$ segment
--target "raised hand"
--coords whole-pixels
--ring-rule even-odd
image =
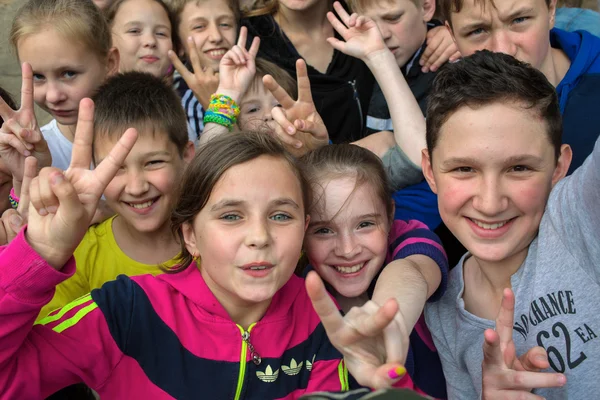
[[[430,71],[435,72],[440,67],[448,61],[452,62],[461,58],[461,55],[452,37],[448,28],[444,26],[439,26],[429,30],[427,34],[427,45],[419,62],[422,67],[422,71],[426,73]]]
[[[14,239],[21,229],[27,222],[30,200],[30,183],[37,174],[37,160],[33,157],[27,157],[25,160],[23,181],[22,182],[19,203],[17,209],[9,208],[2,213],[0,228],[0,246],[9,243]]]
[[[281,106],[273,108],[271,115],[277,123],[275,134],[286,146],[291,153],[298,157],[311,150],[328,144],[329,138],[327,129],[313,102],[306,64],[303,59],[297,59],[296,66],[298,93],[298,98],[295,102],[286,91],[269,75],[263,76],[263,82],[266,88],[270,91]]]
[[[133,128],[127,129],[106,158],[93,170],[91,171],[94,105],[90,99],[81,99],[79,111],[79,116],[74,141],[71,162],[68,170],[64,173],[56,168],[45,168],[40,171],[39,176],[33,179],[30,188],[29,222],[26,237],[32,248],[56,269],[61,269],[82,239],[91,221],[102,193],[119,169],[136,141],[137,133]]]
[[[515,298],[511,289],[505,289],[499,313],[496,319],[496,330],[487,329],[484,333],[485,340],[483,347],[484,359],[482,365],[482,399],[488,400],[495,399],[533,399],[542,400],[541,396],[534,395],[531,391],[537,388],[547,388],[563,386],[566,382],[566,378],[562,373],[534,372],[549,366],[544,349],[537,347],[530,350],[521,360],[516,357],[516,350],[512,337],[513,331]],[[534,361],[532,356],[541,357],[540,361]]]
[[[247,27],[242,27],[239,36],[237,43],[222,58],[220,64],[220,80],[217,93],[227,95],[239,102],[254,78],[256,71],[255,59],[259,49],[260,41],[259,37],[254,38],[249,49],[246,49],[247,31]]]
[[[192,65],[192,71],[188,70],[178,57],[174,51],[168,50],[168,56],[172,64],[182,77],[204,109],[207,109],[211,96],[217,89],[219,82],[219,76],[218,71],[214,71],[211,67],[203,67],[200,62],[200,58],[194,38],[191,36],[187,38],[189,58]]]
[[[374,21],[367,17],[356,14],[349,15],[339,2],[334,2],[334,8],[339,17],[339,19],[331,12],[327,12],[327,17],[332,26],[342,37],[344,42],[334,37],[328,38],[327,41],[336,49],[348,55],[365,60],[375,55],[380,52],[389,51],[383,40],[380,32]]]
[[[370,301],[360,308],[353,308],[343,317],[327,292],[319,276],[314,272],[310,272],[306,279],[306,287],[314,308],[321,320],[331,342],[343,355],[348,369],[359,384],[373,388],[389,387],[407,372],[399,361],[401,357],[394,349],[398,347],[394,340],[399,334],[394,329],[393,319],[398,309],[397,301],[391,299],[381,307]]]
[[[20,196],[21,184],[23,179],[25,158],[31,155],[37,159],[39,167],[50,166],[52,159],[46,142],[43,137],[38,125],[34,112],[33,87],[33,77],[31,65],[23,62],[22,69],[21,106],[18,110],[13,110],[0,97],[0,115],[4,121],[0,131],[0,157],[4,159],[13,176],[13,184],[16,194]]]

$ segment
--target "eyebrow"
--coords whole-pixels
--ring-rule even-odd
[[[460,34],[464,35],[473,31],[480,28],[485,28],[490,26],[490,22],[478,21],[466,25],[459,29]]]
[[[144,154],[143,154],[141,158],[149,158],[157,156],[171,156],[171,155],[168,151],[160,150],[162,151],[157,151]],[[96,165],[99,165],[106,157],[99,159],[96,161]]]
[[[144,25],[145,23],[141,21],[129,21],[123,26],[127,27],[131,25]],[[153,27],[165,28],[170,30],[172,29],[168,26],[164,24],[157,24],[157,25]]]
[[[526,14],[530,14],[534,13],[534,9],[530,7],[522,7],[510,12],[510,13],[505,16],[499,16],[500,20],[505,21],[509,21]]]
[[[383,19],[388,19],[393,17],[397,17],[402,15],[404,14],[404,10],[399,10],[397,11],[393,11],[387,12],[379,16]]]
[[[543,160],[539,157],[533,155],[525,154],[520,155],[515,155],[503,160],[503,163],[508,164],[527,164],[538,165],[543,163]],[[479,165],[480,161],[474,158],[466,157],[455,157],[443,161],[440,166],[443,168],[447,168],[452,166],[463,165]]]
[[[247,202],[243,200],[229,199],[225,199],[218,202],[211,207],[210,210],[212,212],[218,211],[225,208],[238,207],[246,204]],[[290,206],[295,209],[300,209],[300,207],[295,201],[290,198],[279,198],[269,202],[269,206]]]
[[[382,215],[381,213],[370,213],[366,214],[360,215],[354,218],[355,221],[363,220],[368,219],[379,219],[383,216]],[[309,223],[309,227],[312,227],[322,225],[326,225],[330,224],[334,221],[332,220],[318,220],[312,217]]]

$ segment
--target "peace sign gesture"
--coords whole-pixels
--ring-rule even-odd
[[[286,91],[269,75],[263,76],[263,83],[281,106],[273,108],[271,115],[278,125],[275,129],[275,134],[286,146],[290,152],[296,156],[300,156],[311,150],[328,144],[329,138],[327,129],[313,102],[306,64],[303,59],[297,59],[296,66],[298,98],[295,102]]]
[[[29,190],[31,182],[37,173],[37,160],[33,157],[26,157],[24,165],[24,173],[18,205],[17,209],[9,208],[2,213],[2,224],[0,224],[0,246],[11,242],[16,236],[20,230],[27,222],[30,200]]]
[[[371,301],[359,308],[355,307],[343,317],[327,292],[321,279],[316,272],[312,271],[308,275],[305,282],[308,294],[333,346],[341,352],[348,369],[359,384],[373,388],[389,387],[404,375],[406,371],[399,361],[401,356],[393,354],[397,344],[393,342],[396,338],[400,339],[400,333],[394,329],[393,321],[398,309],[398,305],[395,299],[390,299],[381,307]]]
[[[242,26],[239,36],[237,44],[232,47],[223,57],[220,62],[219,85],[216,92],[220,94],[225,94],[232,98],[234,101],[239,102],[254,79],[256,71],[256,65],[255,60],[259,49],[260,41],[259,37],[254,38],[249,49],[246,50],[247,28]]]
[[[30,189],[31,203],[29,209],[29,221],[26,235],[29,243],[50,265],[60,270],[72,254],[84,235],[94,215],[99,200],[104,190],[118,171],[136,141],[137,133],[132,127],[124,133],[108,155],[95,169],[91,171],[94,105],[91,99],[82,99],[80,103],[78,121],[73,146],[71,162],[67,171],[63,172],[56,168],[45,168],[40,171],[39,176],[33,179]]]
[[[521,357],[517,359],[515,346],[512,338],[514,321],[514,309],[515,299],[512,290],[508,288],[504,290],[500,311],[496,319],[496,330],[487,329],[484,333],[485,340],[483,347],[484,359],[482,365],[482,398],[486,400],[497,399],[522,399],[541,400],[543,397],[532,394],[531,390],[538,388],[560,387],[566,383],[566,378],[563,374],[543,372],[538,372],[549,367],[546,353],[544,349],[537,346]],[[545,361],[534,361],[544,359],[545,355]]]
[[[23,62],[22,70],[21,107],[15,111],[0,98],[0,115],[4,121],[0,131],[0,157],[4,159],[12,174],[15,193],[20,197],[21,183],[23,179],[25,158],[32,154],[38,161],[38,165],[42,167],[51,165],[52,159],[47,145],[38,126],[34,112],[33,89],[33,75],[31,65]]]

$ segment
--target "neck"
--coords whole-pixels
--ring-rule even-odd
[[[470,281],[475,281],[478,285],[482,285],[492,291],[502,293],[503,289],[511,286],[510,278],[516,273],[523,263],[527,255],[528,247],[520,252],[507,259],[497,262],[489,262],[478,258],[474,256],[470,257],[465,263],[464,273],[470,275]]]
[[[540,67],[540,71],[545,75],[548,80],[554,87],[558,86],[566,74],[570,66],[570,60],[561,49],[550,48],[544,64]]]
[[[76,129],[76,124],[72,125],[64,125],[57,122],[57,125],[59,129],[65,138],[71,142],[75,141],[74,140],[75,133]]]
[[[346,297],[338,293],[335,294],[334,297],[338,303],[339,307],[345,314],[349,312],[353,307],[362,307],[369,299],[366,292],[361,295],[354,297]]]
[[[280,26],[287,34],[297,32],[307,33],[308,32],[321,32],[323,28],[329,27],[329,23],[326,16],[327,12],[331,10],[332,2],[329,0],[316,1],[313,6],[305,10],[298,11],[290,9],[281,4],[274,17]]]
[[[161,263],[176,256],[180,250],[180,246],[177,239],[170,230],[169,220],[161,228],[151,232],[140,232],[132,227],[122,218],[118,216],[113,221],[113,233],[117,242],[122,250],[131,257],[130,253],[131,245],[136,251],[132,258],[138,260],[137,254],[147,254],[158,255],[159,260],[156,262],[148,262],[146,260],[142,261],[150,264]]]

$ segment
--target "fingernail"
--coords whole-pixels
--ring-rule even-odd
[[[50,206],[46,208],[46,211],[49,213],[56,213],[57,209],[57,206]]]
[[[566,376],[564,375],[562,375],[557,378],[557,383],[562,386],[565,384],[566,384]]]
[[[14,227],[16,228],[20,228],[22,224],[22,219],[20,216],[16,215],[12,215],[9,220],[10,224]]]
[[[23,152],[23,154],[26,158],[27,157],[31,155],[30,151],[26,150]]]
[[[63,182],[64,178],[63,174],[59,173],[55,173],[51,178],[51,183],[55,185],[60,183]]]
[[[535,358],[535,360],[545,362],[547,359],[548,358],[544,355],[537,355]]]
[[[302,143],[301,142],[297,142],[293,145],[297,148],[301,148],[302,147]]]
[[[422,70],[423,73],[426,73],[430,70],[426,67],[423,67]]]
[[[405,375],[406,371],[407,370],[403,367],[401,366],[390,370],[388,373],[388,376],[392,379],[396,379],[400,378]]]
[[[292,126],[288,126],[287,129],[288,133],[293,134],[295,132],[295,128]]]
[[[38,214],[41,216],[46,216],[48,213],[46,209],[44,208],[42,208],[38,210]]]

